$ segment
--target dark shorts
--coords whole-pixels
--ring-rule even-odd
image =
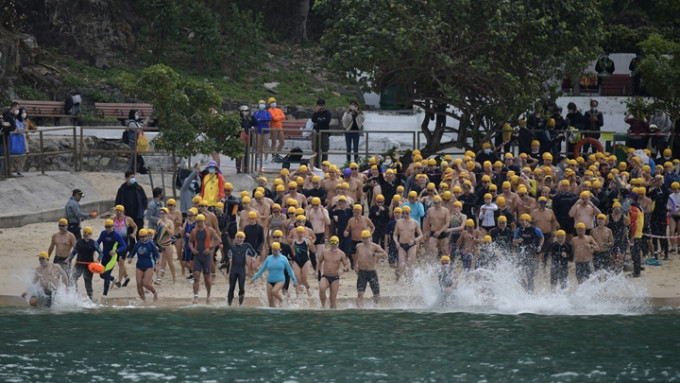
[[[41,295],[37,296],[38,300],[38,305],[41,306],[47,307],[51,307],[51,306],[53,299],[53,293],[51,290],[45,289]]]
[[[680,222],[680,216],[672,215],[671,217],[676,223]]]
[[[592,271],[591,270],[590,263],[588,262],[575,262],[575,271],[577,279],[580,280],[589,278],[590,275]]]
[[[357,281],[357,291],[362,292],[366,290],[367,283],[370,285],[372,293],[375,295],[380,294],[380,289],[379,285],[377,272],[374,270],[359,270]]]
[[[356,249],[357,245],[361,243],[361,241],[351,241],[351,254],[355,254],[356,253]]]
[[[339,281],[340,277],[338,276],[332,276],[322,275],[321,278],[324,278],[328,281],[329,287],[333,282],[338,281]]]
[[[211,266],[210,255],[198,254],[194,256],[193,272],[203,272],[203,274],[211,274]]]
[[[442,233],[438,236],[435,236],[435,232],[432,232],[431,230],[430,235],[432,237],[434,237],[439,240],[444,239],[445,239],[450,235],[447,233]]]
[[[406,252],[407,252],[415,245],[410,245],[407,243],[399,243],[399,246]]]
[[[315,233],[315,240],[314,244],[317,245],[326,243],[325,242],[325,233]]]

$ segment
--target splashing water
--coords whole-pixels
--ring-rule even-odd
[[[537,270],[535,274],[535,289],[533,293],[527,292],[521,282],[517,266],[504,257],[500,257],[494,269],[479,269],[468,272],[463,272],[459,262],[456,264],[457,284],[450,296],[443,298],[437,278],[439,265],[425,265],[417,268],[414,272],[414,294],[419,287],[422,300],[426,306],[437,311],[454,312],[513,314],[531,313],[542,315],[610,315],[614,314],[631,315],[645,314],[652,311],[647,289],[638,283],[634,283],[622,274],[614,274],[602,271],[591,274],[590,278],[580,285],[576,283],[572,262],[569,272],[567,288],[563,290],[558,287],[553,290],[550,285],[550,261],[544,271],[541,263],[537,261]],[[497,250],[493,250],[497,256],[501,253]]]
[[[40,308],[57,312],[71,311],[83,309],[96,308],[100,306],[91,301],[86,295],[83,295],[73,287],[66,288],[66,286],[60,285],[52,295],[51,307],[42,307]],[[26,298],[27,306],[31,296],[41,297],[45,297],[45,293],[39,283],[33,283],[33,272],[27,270],[21,275],[14,275],[14,277],[20,280],[25,284]]]

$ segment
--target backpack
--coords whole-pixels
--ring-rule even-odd
[[[129,144],[130,140],[129,136],[128,131],[129,130],[125,129],[122,134],[122,140],[126,145]]]
[[[285,157],[291,162],[297,162],[301,160],[302,158],[302,153],[303,153],[302,149],[298,147],[294,147],[294,148],[290,150],[289,154]]]
[[[80,94],[74,94],[68,96],[65,101],[65,105],[64,108],[65,114],[72,115],[78,115],[80,112],[80,108],[82,100]]]

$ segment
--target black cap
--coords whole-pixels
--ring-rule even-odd
[[[79,194],[83,194],[82,190],[78,189],[73,189],[72,195],[75,196]]]
[[[326,103],[324,99],[320,98],[319,98],[316,103],[318,105],[325,105]]]

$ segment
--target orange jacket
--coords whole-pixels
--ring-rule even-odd
[[[285,120],[285,115],[281,109],[280,108],[276,108],[270,107],[268,110],[271,116],[270,127],[272,129],[282,129],[282,121]]]

